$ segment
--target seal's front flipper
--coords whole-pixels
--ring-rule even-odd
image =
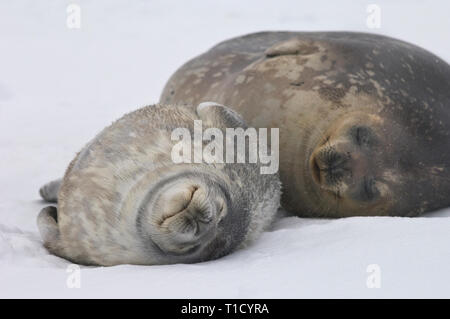
[[[58,179],[48,183],[41,187],[39,191],[40,195],[44,200],[48,202],[52,202],[56,203],[57,201],[57,196],[61,185],[62,179]]]
[[[286,41],[276,43],[272,47],[268,48],[265,52],[266,57],[270,58],[278,56],[287,55],[308,55],[319,51],[318,45],[317,47],[312,40],[302,39],[297,38],[293,38]]]
[[[246,130],[247,125],[243,118],[239,114],[228,107],[222,105],[215,102],[201,102],[197,107],[197,113],[201,120],[208,122],[213,125],[220,126],[224,126],[230,128],[235,128],[240,127]]]
[[[57,217],[57,208],[53,206],[48,206],[43,208],[39,214],[37,220],[37,225],[42,238],[44,242],[44,246],[48,249],[53,253],[56,249],[59,238],[59,230],[57,222],[58,218]]]

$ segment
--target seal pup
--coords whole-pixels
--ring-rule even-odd
[[[280,197],[280,184],[277,174],[260,174],[260,163],[202,163],[195,164],[174,164],[171,155],[174,145],[171,134],[175,128],[187,128],[192,131],[194,120],[202,120],[203,126],[223,130],[234,127],[247,128],[246,124],[237,113],[222,105],[211,103],[202,103],[198,107],[161,105],[148,106],[128,114],[107,127],[84,147],[70,164],[62,180],[52,182],[42,187],[40,193],[45,200],[58,202],[57,207],[51,206],[44,208],[39,214],[37,223],[45,245],[51,253],[79,264],[92,265],[142,264],[146,265],[201,262],[223,256],[255,239],[272,221],[278,209]]]
[[[193,59],[178,69],[165,86],[160,100],[165,103],[195,103],[202,100],[211,100],[233,107],[252,127],[278,127],[280,135],[280,178],[283,185],[282,206],[291,213],[301,216],[316,217],[370,216],[374,215],[415,216],[430,211],[450,206],[450,66],[444,61],[426,50],[406,42],[379,35],[349,32],[261,32],[236,38],[220,43],[207,52]]]

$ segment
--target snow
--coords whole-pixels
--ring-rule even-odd
[[[450,245],[449,241],[450,209],[430,214],[420,218],[399,218],[381,217],[332,220],[281,218],[270,231],[249,247],[218,260],[194,265],[91,267],[81,267],[79,288],[69,288],[69,262],[51,255],[43,248],[36,226],[37,213],[46,204],[39,200],[38,188],[47,181],[60,177],[77,151],[101,129],[124,114],[141,106],[157,102],[165,81],[181,64],[224,39],[251,32],[265,30],[349,30],[382,33],[415,43],[450,61],[450,42],[446,41],[450,23],[447,16],[450,5],[444,1],[434,1],[432,5],[418,1],[376,1],[381,9],[381,29],[369,29],[366,25],[368,1],[283,1],[192,1],[188,4],[180,1],[20,1],[0,1],[0,200],[0,297],[68,297],[246,298],[348,297],[352,298],[391,297],[450,297]],[[71,3],[78,3],[81,9],[81,29],[67,29],[66,24],[66,8]],[[373,274],[366,271],[374,264],[380,271],[380,288],[368,288],[367,282]]]

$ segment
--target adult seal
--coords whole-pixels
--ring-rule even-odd
[[[58,207],[48,206],[40,212],[37,223],[45,245],[53,254],[81,264],[93,265],[193,263],[218,258],[251,242],[270,224],[276,214],[280,198],[280,183],[277,174],[260,174],[260,163],[222,163],[211,159],[190,163],[179,163],[173,160],[172,152],[180,142],[191,147],[190,139],[176,142],[172,134],[176,129],[195,130],[194,121],[201,119],[204,129],[247,128],[246,124],[238,114],[224,106],[211,103],[202,103],[198,107],[161,105],[147,106],[124,116],[102,131],[81,150],[69,166],[62,181],[51,182],[41,188],[40,193],[45,200],[58,202]]]
[[[161,102],[180,104],[186,103],[193,104],[203,100],[212,100],[232,107],[253,127],[280,128],[280,176],[283,186],[282,205],[289,211],[301,216],[335,217],[377,215],[412,216],[450,206],[450,67],[446,62],[420,47],[381,35],[346,32],[262,32],[235,38],[221,43],[182,66],[168,81],[161,96]]]

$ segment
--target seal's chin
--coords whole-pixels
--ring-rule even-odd
[[[323,186],[324,181],[321,172],[321,166],[319,163],[317,156],[321,148],[325,144],[326,144],[329,139],[327,136],[320,132],[320,138],[316,140],[313,144],[313,146],[310,151],[309,156],[307,160],[307,166],[309,173],[310,177],[312,180],[314,185],[319,187],[321,189],[324,185]]]
[[[311,174],[312,179],[316,184],[320,186],[321,184],[321,178],[320,169],[313,152],[309,159],[309,167]]]
[[[336,195],[333,191],[329,189],[329,186],[325,185],[325,182],[321,172],[321,170],[314,152],[313,153],[309,159],[309,168],[310,176],[313,181],[313,183],[316,187],[318,193],[322,201],[324,195],[331,195],[336,196]]]

